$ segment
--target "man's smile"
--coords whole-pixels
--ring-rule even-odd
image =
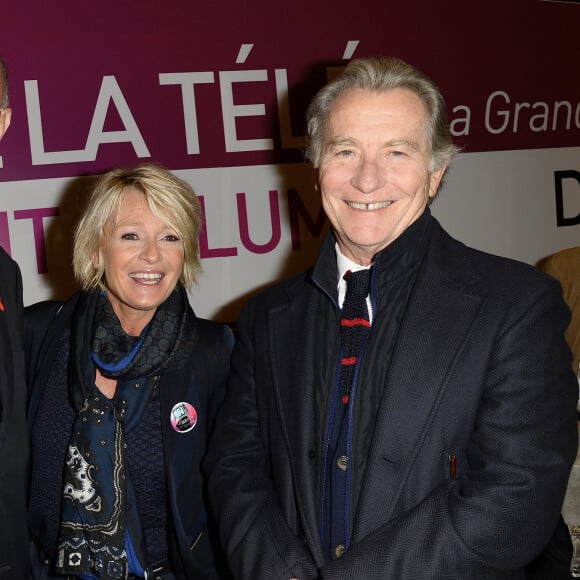
[[[366,204],[367,203],[362,203],[351,201],[346,202],[351,208],[355,209],[367,211],[371,211],[385,208],[393,203],[392,201],[385,201]]]

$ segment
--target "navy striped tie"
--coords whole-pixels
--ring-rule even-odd
[[[349,402],[354,370],[357,362],[360,349],[371,325],[366,300],[369,293],[371,268],[354,272],[348,271],[344,277],[347,284],[347,288],[341,316],[341,339],[342,347],[341,370],[340,378],[342,395],[342,402],[345,406]]]

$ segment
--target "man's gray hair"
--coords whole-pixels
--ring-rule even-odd
[[[1,110],[9,106],[8,89],[8,80],[6,66],[1,56],[0,59],[0,88],[2,91],[0,102],[0,110]]]
[[[349,90],[358,89],[380,92],[402,87],[413,92],[424,102],[427,113],[427,129],[429,134],[430,156],[430,170],[434,171],[448,166],[460,149],[453,144],[448,122],[446,104],[436,84],[422,72],[401,60],[393,57],[370,57],[351,61],[340,75],[321,89],[312,101],[307,112],[307,124],[309,141],[307,154],[315,169],[319,167],[325,148],[325,133],[330,110],[336,99],[343,93]]]

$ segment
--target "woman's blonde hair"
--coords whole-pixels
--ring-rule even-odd
[[[184,266],[179,280],[187,289],[196,283],[197,276],[201,268],[199,254],[199,237],[202,225],[202,214],[199,200],[188,183],[178,178],[168,171],[154,164],[146,163],[129,169],[121,168],[114,169],[102,175],[97,182],[75,231],[73,257],[73,268],[75,277],[84,291],[99,287],[105,289],[102,249],[104,237],[104,226],[111,216],[118,212],[124,192],[128,190],[135,190],[144,194],[151,212],[160,220],[175,230],[184,243]],[[95,254],[99,258],[93,261]]]

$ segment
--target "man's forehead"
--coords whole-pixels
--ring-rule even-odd
[[[347,143],[352,140],[363,139],[373,136],[384,140],[389,143],[406,143],[418,147],[419,143],[428,138],[427,108],[419,95],[409,89],[397,87],[379,91],[364,89],[347,90],[337,98],[330,108],[325,129],[325,143]]]
[[[365,118],[380,122],[382,118],[391,118],[402,117],[411,119],[416,118],[419,122],[424,123],[427,117],[427,108],[423,100],[416,92],[404,87],[394,87],[382,90],[358,89],[348,89],[338,96],[330,106],[327,119],[331,123],[338,119],[356,117]]]

